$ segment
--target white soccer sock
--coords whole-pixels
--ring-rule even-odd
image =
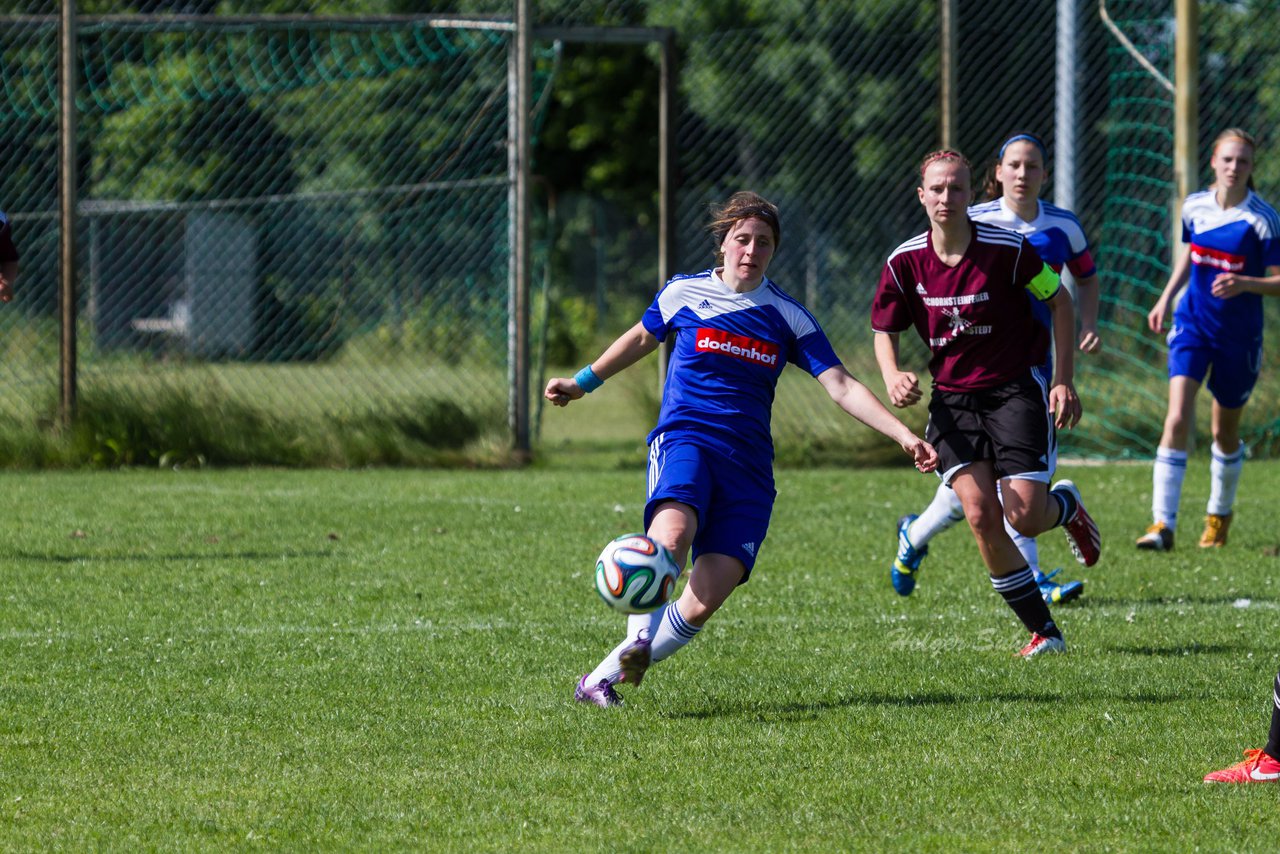
[[[1038,546],[1035,538],[1027,537],[1016,531],[1006,518],[1005,523],[1006,529],[1014,543],[1032,571],[1037,583],[1043,580],[1043,576],[1038,560]]]
[[[627,622],[627,632],[629,640],[639,639],[642,634],[651,640],[656,629],[660,613],[660,609],[654,612],[628,615]]]
[[[676,602],[671,602],[655,613],[662,614],[652,637],[651,655],[654,663],[670,657],[694,638],[702,628],[688,623],[680,613]]]
[[[1231,514],[1243,465],[1245,453],[1245,445],[1241,441],[1236,451],[1229,454],[1223,451],[1215,441],[1212,446],[1211,477],[1211,489],[1207,509],[1208,514],[1221,515]]]
[[[652,640],[652,638],[663,609],[651,613],[628,615],[627,622],[627,635],[597,666],[587,677],[586,684],[595,685],[602,680],[606,680],[615,685],[621,677],[620,655],[626,649],[643,633]]]
[[[1038,546],[1035,538],[1026,537],[1017,531],[1008,520],[1007,515],[1004,520],[1005,528],[1029,567],[1032,571],[1037,584],[1043,580],[1043,574],[1040,569],[1038,558]],[[997,492],[1003,508],[1003,494],[1001,482],[997,480]]]
[[[1154,521],[1164,523],[1172,532],[1176,527],[1177,513],[1183,481],[1186,473],[1187,451],[1161,447],[1157,451],[1156,459],[1153,468],[1153,485],[1152,512]]]
[[[964,518],[963,506],[952,488],[940,483],[931,502],[908,527],[907,534],[913,547],[920,550],[935,536],[953,526]]]

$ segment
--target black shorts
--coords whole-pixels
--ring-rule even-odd
[[[934,389],[930,401],[926,438],[939,453],[938,473],[948,485],[959,470],[974,462],[992,459],[997,477],[1049,481],[1056,467],[1056,435],[1049,415],[1048,394],[1049,382],[1042,368],[1035,368],[1023,376],[998,387],[971,392],[951,392]]]

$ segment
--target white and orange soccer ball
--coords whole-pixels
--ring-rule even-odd
[[[598,593],[610,607],[627,614],[648,613],[660,607],[669,600],[681,571],[667,549],[644,534],[626,534],[608,543],[597,560],[595,580]]]

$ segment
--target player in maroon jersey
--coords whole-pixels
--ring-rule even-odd
[[[1049,485],[1056,457],[1055,428],[1073,427],[1082,411],[1072,383],[1075,321],[1071,300],[1055,273],[1021,234],[971,220],[966,211],[972,199],[972,168],[960,153],[947,150],[929,154],[921,164],[918,196],[931,224],[929,230],[900,245],[887,259],[872,307],[876,356],[892,403],[900,408],[916,404],[923,397],[916,374],[898,366],[898,334],[913,326],[932,352],[929,366],[933,379],[927,439],[939,451],[939,474],[958,494],[994,586],[1029,631],[1032,639],[1019,651],[1024,658],[1065,650],[1065,644],[1028,566],[1004,527],[1004,520],[1028,537],[1062,525],[1072,549],[1086,566],[1095,564],[1101,552],[1098,529],[1083,507],[1078,489],[1068,480]],[[1056,345],[1052,380],[1042,371],[1050,339],[1046,327],[1034,320],[1029,295],[1051,308]]]

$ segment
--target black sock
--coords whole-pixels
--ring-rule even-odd
[[[1068,490],[1064,489],[1050,490],[1050,495],[1058,500],[1061,506],[1060,515],[1054,527],[1058,527],[1064,524],[1075,515],[1078,505],[1075,496]]]
[[[1061,633],[1053,622],[1050,611],[1043,598],[1029,566],[1025,566],[1008,575],[999,577],[991,577],[992,585],[1003,598],[1029,632],[1036,633],[1044,637],[1061,638]]]
[[[1280,673],[1278,673],[1274,685],[1273,702],[1269,738],[1264,751],[1274,759],[1280,760]]]

